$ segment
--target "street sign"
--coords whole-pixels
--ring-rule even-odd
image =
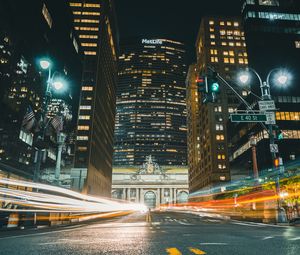
[[[263,122],[267,121],[267,118],[265,114],[231,114],[230,117],[232,122]]]
[[[265,113],[267,120],[265,123],[265,124],[270,125],[274,125],[276,124],[275,113],[273,112],[267,112]]]
[[[270,144],[270,152],[273,153],[278,153],[279,152],[278,145],[279,144]]]
[[[274,100],[266,100],[262,101],[257,102],[259,103],[259,107],[260,111],[265,111],[276,110],[275,104]]]

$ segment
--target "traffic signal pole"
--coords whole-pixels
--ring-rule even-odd
[[[277,222],[280,223],[284,223],[287,221],[286,216],[284,210],[281,205],[280,190],[280,174],[279,170],[277,170],[278,172],[275,181],[277,200]],[[269,81],[271,75],[276,69],[271,70],[268,75],[267,78],[266,82],[263,82],[261,78],[257,72],[251,68],[248,68],[258,77],[260,84],[261,94],[261,98],[264,102],[265,101],[271,100],[271,97]],[[246,100],[230,85],[225,79],[210,66],[208,66],[208,69],[216,74],[216,77],[231,90],[234,92],[234,93],[238,98],[246,107],[246,109],[250,112],[255,113],[255,112],[250,106]],[[273,124],[269,124],[267,127],[263,122],[259,122],[262,127],[268,132],[269,138],[269,145],[273,145],[275,141],[275,139],[273,131]],[[272,163],[272,167],[274,171],[276,171],[276,167],[274,163],[276,158],[276,154],[275,152],[271,152]],[[273,110],[269,112],[274,112],[274,110]]]

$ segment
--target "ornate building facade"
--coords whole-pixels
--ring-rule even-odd
[[[178,166],[161,166],[156,163],[151,155],[146,157],[146,161],[141,167],[118,167],[113,169],[112,192],[112,198],[121,199],[139,203],[144,203],[149,208],[155,208],[161,204],[186,202],[188,198],[188,172],[186,167]]]

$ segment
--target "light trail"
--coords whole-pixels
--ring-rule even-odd
[[[112,200],[107,198],[96,197],[82,194],[73,191],[58,187],[44,184],[23,181],[10,179],[0,179],[0,201],[4,204],[10,204],[11,208],[0,208],[0,211],[15,212],[59,213],[84,213],[86,218],[91,217],[86,214],[94,214],[96,218],[99,217],[99,213],[119,212],[146,211],[146,205],[128,202]],[[9,186],[22,187],[22,190],[9,188]],[[33,191],[23,190],[25,188],[34,190]]]

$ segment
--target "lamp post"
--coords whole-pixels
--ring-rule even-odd
[[[258,172],[257,157],[256,150],[257,140],[255,136],[253,134],[250,138],[250,144],[252,148],[252,156],[253,170],[254,178],[257,182],[259,176]]]
[[[250,68],[248,68],[248,70],[255,74],[259,81],[260,85],[261,93],[261,97],[263,101],[265,101],[272,100],[270,88],[270,79],[271,75],[278,70],[278,74],[277,81],[280,85],[284,85],[288,82],[289,78],[287,74],[279,69],[280,68],[273,69],[268,73],[266,81],[263,81],[260,76],[254,69]],[[284,212],[281,207],[280,190],[280,181],[279,177],[280,173],[277,174],[275,183],[276,185],[276,193],[278,197],[277,201],[278,205],[278,216],[277,221],[280,223],[286,222],[286,218]],[[273,132],[273,124],[269,124],[268,126],[268,130],[270,147],[274,144],[275,140]],[[249,81],[250,77],[249,72],[246,72],[239,76],[240,81],[245,84]],[[276,167],[274,164],[276,157],[276,152],[272,151],[271,150],[272,161],[272,165],[275,170]],[[270,112],[275,113],[275,110],[271,110],[267,111]]]
[[[57,135],[57,140],[58,148],[56,161],[55,176],[55,180],[59,185],[59,180],[61,168],[61,159],[62,149],[65,141],[66,135],[64,133],[60,132]]]
[[[34,175],[33,179],[36,183],[39,179],[41,164],[43,155],[43,151],[45,151],[45,146],[44,142],[46,129],[49,123],[45,121],[47,116],[49,103],[52,97],[52,89],[59,90],[60,90],[64,87],[64,83],[60,80],[55,80],[56,71],[52,75],[51,70],[51,63],[50,61],[46,59],[42,59],[40,62],[40,67],[44,70],[48,70],[48,76],[46,84],[46,88],[45,95],[43,103],[41,110],[41,120],[42,120],[39,124],[40,131],[39,131],[37,140],[38,144],[37,151],[35,159],[36,165],[35,164]]]

